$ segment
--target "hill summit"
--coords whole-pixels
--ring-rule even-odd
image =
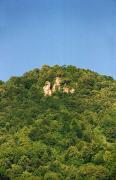
[[[56,65],[52,67],[44,64],[41,69],[35,69],[26,73],[20,77],[12,77],[6,82],[0,81],[0,163],[0,179],[23,180],[69,180],[115,180],[116,165],[115,162],[116,157],[115,153],[116,143],[115,145],[116,135],[116,82],[111,76],[104,76],[89,70],[81,69],[74,66],[62,66]]]

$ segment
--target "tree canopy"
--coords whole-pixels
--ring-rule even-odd
[[[41,179],[50,180],[71,180],[75,179],[80,180],[113,180],[116,178],[115,174],[116,170],[116,155],[115,151],[116,147],[116,82],[112,77],[98,74],[89,70],[81,69],[74,66],[62,66],[56,65],[52,67],[45,65],[40,69],[35,69],[26,73],[20,77],[12,77],[6,82],[0,81],[0,179],[23,180],[43,180]],[[45,81],[50,81],[53,85],[55,77],[60,77],[62,80],[62,88],[66,85],[75,89],[74,94],[67,94],[60,91],[55,92],[51,97],[44,97],[43,88]]]

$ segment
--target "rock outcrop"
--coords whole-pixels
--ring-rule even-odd
[[[68,94],[70,92],[68,87],[64,87],[63,90],[63,92]]]
[[[73,94],[74,94],[75,90],[73,87],[71,90],[70,88],[70,93]]]
[[[64,86],[63,90],[61,88],[61,85],[62,81],[60,77],[56,77],[55,80],[55,82],[52,88],[51,83],[52,82],[47,81],[45,82],[45,86],[43,87],[44,95],[45,96],[53,96],[51,95],[57,91],[60,91],[62,90],[63,93],[65,93],[70,94],[68,93],[72,94],[76,91],[75,90],[74,88],[66,87],[66,84],[65,87]]]
[[[44,96],[51,96],[52,94],[51,84],[48,80],[47,82],[46,80],[45,85],[43,88],[44,92]]]
[[[55,82],[53,86],[53,91],[54,93],[57,89],[58,90],[60,91],[61,87],[61,78],[60,77],[56,77]]]
[[[63,90],[63,92],[69,94],[69,93],[73,94],[75,91],[75,89],[73,88],[71,89],[67,87],[64,87]]]

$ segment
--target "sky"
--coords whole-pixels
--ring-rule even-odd
[[[0,79],[6,81],[12,76],[19,76],[26,72],[35,68],[40,68],[44,64],[52,65],[56,64],[63,65],[74,65],[80,68],[90,69],[101,74],[104,74],[116,78],[116,0],[0,0]]]

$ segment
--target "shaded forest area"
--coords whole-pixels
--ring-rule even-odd
[[[104,76],[89,70],[76,68],[75,66],[62,66],[56,65],[52,67],[45,65],[40,69],[35,69],[26,73],[20,77],[12,77],[6,82],[0,81],[0,179],[23,180],[115,180],[116,176],[116,152],[115,154],[116,146],[116,82],[111,76]],[[60,91],[55,92],[52,96],[44,97],[43,88],[46,81],[50,81],[53,85],[55,77],[60,77],[62,80],[62,89],[66,82],[68,86],[74,88],[75,90],[74,94],[67,94]]]

